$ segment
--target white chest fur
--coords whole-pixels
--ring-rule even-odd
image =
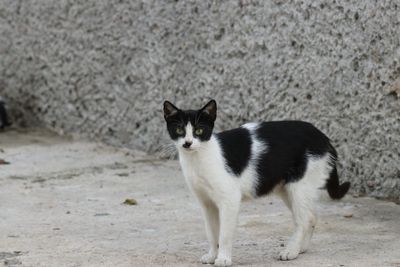
[[[248,166],[239,177],[236,176],[229,172],[219,144],[217,139],[213,136],[206,144],[202,145],[202,148],[193,152],[189,152],[179,148],[179,156],[181,167],[187,183],[191,190],[198,196],[204,196],[217,202],[220,197],[226,194],[231,194],[240,193],[243,198],[250,198],[254,197],[255,190],[257,182],[257,178],[252,166],[254,162],[250,161]]]

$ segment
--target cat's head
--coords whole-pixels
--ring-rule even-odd
[[[217,106],[215,100],[211,100],[202,108],[198,110],[181,110],[168,101],[164,101],[164,115],[167,125],[167,129],[171,138],[179,150],[187,152],[193,152],[201,148],[204,143],[210,140],[216,118]]]

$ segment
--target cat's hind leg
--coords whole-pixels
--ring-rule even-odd
[[[286,204],[292,212],[295,228],[294,232],[283,251],[279,255],[279,260],[291,260],[296,258],[298,254],[306,251],[308,247],[316,222],[316,217],[313,212],[314,200],[317,194],[316,190],[310,190],[310,188],[306,188],[307,185],[299,181],[297,182],[286,184],[280,195]]]
[[[279,257],[282,260],[290,260],[296,258],[299,253],[305,252],[308,248],[309,244],[316,222],[316,217],[314,213],[314,204],[318,197],[318,190],[324,186],[332,168],[330,164],[330,157],[327,153],[325,156],[313,158],[314,157],[309,157],[307,161],[307,168],[302,178],[297,181],[288,183],[283,186],[283,191],[285,193],[280,195],[291,210],[293,217],[295,226],[295,230],[286,247],[280,254]]]

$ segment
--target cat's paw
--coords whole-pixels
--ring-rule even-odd
[[[215,262],[216,256],[214,253],[210,253],[210,252],[206,254],[201,257],[201,263],[206,264],[213,264]]]
[[[216,259],[214,263],[215,266],[222,266],[220,267],[231,266],[232,264],[232,263],[231,259],[219,257],[219,258]]]
[[[300,252],[300,249],[288,248],[284,249],[286,250],[281,251],[279,255],[279,259],[283,261],[291,260],[297,258]]]

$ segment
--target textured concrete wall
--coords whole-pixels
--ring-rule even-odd
[[[38,0],[27,1],[4,0],[0,2],[0,94],[8,100],[14,119],[23,124],[40,124],[62,132],[103,139],[109,143],[156,152],[167,140],[161,110],[162,100],[168,99],[184,107],[200,107],[210,96],[217,100],[220,108],[217,129],[225,129],[236,126],[246,121],[282,119],[301,119],[313,122],[331,137],[338,149],[342,164],[342,177],[352,181],[355,191],[379,196],[400,197],[400,100],[388,89],[400,75],[400,5],[395,1],[310,1],[288,1],[284,0],[262,1],[182,1]]]

